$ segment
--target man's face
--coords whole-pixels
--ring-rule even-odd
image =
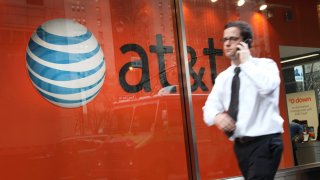
[[[230,59],[234,59],[236,54],[237,49],[237,45],[242,41],[242,38],[240,34],[240,29],[236,27],[231,27],[224,30],[223,39],[223,48],[225,56],[226,56]]]

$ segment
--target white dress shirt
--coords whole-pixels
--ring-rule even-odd
[[[283,129],[282,125],[283,121],[279,113],[279,90],[280,80],[278,67],[273,60],[264,58],[256,58],[252,57],[246,62],[239,65],[241,71],[239,75],[240,81],[239,104],[239,108],[236,125],[236,128],[233,135],[228,139],[233,140],[237,137],[250,136],[258,136],[276,133],[282,133]],[[233,63],[231,66],[217,76],[214,87],[208,97],[204,107],[203,106],[204,122],[209,126],[214,125],[216,115],[220,113],[227,112],[230,103],[231,93],[231,85],[234,74],[234,68],[236,67]]]

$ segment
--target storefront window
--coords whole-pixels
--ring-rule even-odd
[[[319,126],[317,114],[320,108],[319,71],[320,38],[319,33],[319,5],[316,1],[266,0],[268,8],[262,12],[257,9],[262,1],[248,0],[241,6],[237,6],[237,0],[151,0],[1,0],[0,5],[0,37],[1,71],[0,110],[2,123],[0,127],[0,179],[185,179],[195,174],[202,179],[215,179],[241,175],[230,142],[216,127],[207,127],[203,121],[202,108],[208,95],[214,86],[216,76],[230,65],[230,61],[222,55],[222,39],[224,23],[234,20],[245,20],[253,26],[254,38],[252,52],[254,56],[271,58],[278,64],[282,79],[279,108],[284,121],[284,152],[280,165],[281,169],[292,167],[294,162],[289,124],[294,118],[300,119],[304,125],[304,142],[297,145],[298,165],[320,161],[315,158],[311,161],[306,161],[305,154],[312,154],[317,157],[312,148],[306,152],[300,151],[305,145],[309,147],[318,142]],[[187,67],[184,65],[182,49],[186,50],[188,55]],[[317,55],[295,61],[285,62],[287,60],[313,54]],[[290,106],[296,102],[308,102],[312,105]],[[183,68],[188,69],[188,74],[184,74]],[[182,9],[183,18],[178,15]],[[180,30],[186,33],[182,37]],[[193,101],[188,101],[189,94]],[[309,108],[314,108],[310,115]],[[185,86],[190,82],[190,87]]]
[[[319,24],[319,1],[309,2],[305,8],[309,7],[310,14],[304,19],[308,19],[301,28],[298,38],[301,36],[302,41],[293,37],[291,42],[283,42],[280,47],[281,65],[284,78],[285,87],[287,102],[288,119],[291,128],[294,120],[303,127],[303,138],[300,139],[294,138],[296,134],[291,134],[293,147],[293,152],[295,163],[295,165],[301,165],[318,162],[317,153],[316,149],[320,147],[319,141],[320,135],[319,137],[320,128],[319,130],[320,110],[319,102],[320,92],[320,79],[319,66],[320,58],[319,54],[320,40],[318,36],[313,39],[312,34],[319,33]],[[318,9],[316,13],[314,9]]]
[[[205,179],[227,177],[240,175],[233,150],[232,143],[215,127],[208,127],[203,123],[202,108],[205,102],[207,96],[215,84],[214,80],[216,76],[230,65],[230,61],[222,55],[222,44],[220,40],[222,38],[224,25],[229,21],[238,20],[242,20],[251,24],[254,32],[253,46],[250,53],[257,57],[265,57],[273,59],[278,65],[279,69],[282,69],[281,57],[282,47],[291,45],[300,46],[319,47],[319,36],[317,6],[316,1],[308,2],[270,0],[265,2],[268,6],[266,10],[260,11],[259,7],[263,1],[246,1],[242,6],[238,6],[236,1],[217,1],[203,0],[199,1],[187,0],[183,0],[183,8],[187,45],[191,75],[191,84],[193,84],[193,103],[197,142],[200,176]],[[283,126],[285,131],[283,135],[285,147],[280,167],[281,169],[293,166],[293,154],[290,137],[289,120],[287,114],[286,89],[284,86],[287,76],[285,70],[280,74],[283,77],[280,92],[280,102],[279,106],[281,115],[285,121]],[[295,82],[297,88],[306,88],[307,84]],[[303,67],[306,74],[310,78],[310,65],[307,67]]]
[[[187,159],[183,125],[183,114],[177,65],[178,61],[177,40],[174,10],[174,2],[170,0],[128,0],[124,1],[110,0],[1,0],[0,5],[0,27],[1,81],[4,85],[1,89],[1,110],[2,118],[0,147],[0,164],[1,170],[0,179],[171,179],[175,177],[182,179],[188,179]]]
[[[319,110],[320,73],[319,48],[285,46],[284,46],[280,48],[284,57],[281,59],[282,69],[284,76],[284,80],[286,92],[288,113],[289,122],[293,132],[294,127],[294,123],[300,124],[302,128],[303,138],[296,138],[298,133],[292,133],[291,136],[293,140],[292,142],[294,145],[293,152],[295,159],[295,165],[300,165],[318,162],[316,150],[319,146],[319,131],[320,133],[319,124],[320,117]],[[292,51],[293,48],[296,51]]]

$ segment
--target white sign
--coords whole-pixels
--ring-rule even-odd
[[[303,70],[302,65],[298,66],[295,66],[294,69],[295,81],[298,82],[303,82],[304,81]]]
[[[314,127],[315,133],[316,135],[317,133],[317,129],[319,124],[318,121],[317,107],[315,91],[311,90],[312,91],[307,91],[294,93],[286,94],[287,100],[288,117],[290,122],[294,119],[303,120],[307,120],[309,128],[310,126]]]

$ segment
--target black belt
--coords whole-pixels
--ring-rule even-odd
[[[246,143],[259,139],[269,136],[277,136],[281,134],[282,133],[274,133],[276,134],[271,134],[259,136],[252,137],[250,136],[246,136],[235,138],[235,141],[239,143]]]
[[[245,137],[240,137],[235,139],[236,142],[242,143],[246,143],[254,140],[259,138],[259,135],[258,137],[254,137],[244,136]]]

